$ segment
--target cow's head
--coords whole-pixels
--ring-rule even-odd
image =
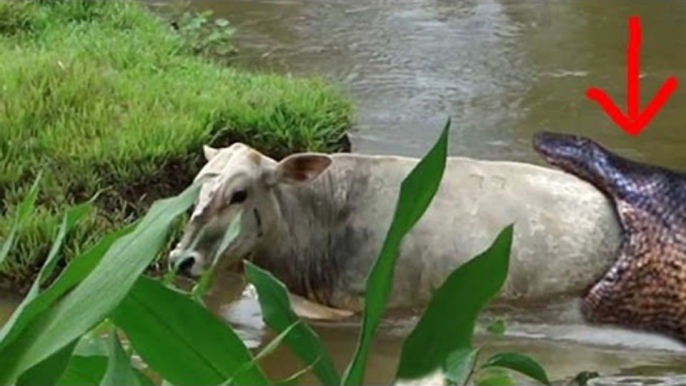
[[[237,143],[225,148],[217,149],[205,146],[204,153],[208,162],[195,178],[202,183],[199,197],[181,240],[170,254],[170,262],[176,270],[187,275],[198,276],[208,269],[214,258],[230,257],[234,261],[241,259],[251,252],[260,239],[278,223],[278,205],[273,190],[280,184],[297,184],[309,181],[320,175],[331,163],[331,158],[323,154],[305,153],[291,155],[278,162],[243,144]],[[228,228],[240,213],[240,230],[237,237],[227,245],[221,243]]]

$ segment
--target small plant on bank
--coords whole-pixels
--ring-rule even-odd
[[[185,11],[177,20],[172,22],[173,28],[177,30],[193,53],[216,58],[226,58],[236,53],[237,49],[233,43],[233,38],[236,30],[230,25],[229,21],[223,18],[213,18],[213,13],[210,9],[202,12],[195,12]]]

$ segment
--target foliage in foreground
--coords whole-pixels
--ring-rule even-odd
[[[239,139],[276,157],[300,150],[334,151],[350,122],[351,106],[341,93],[317,80],[295,79],[274,75],[258,75],[220,65],[195,53],[205,53],[218,41],[225,46],[228,35],[226,21],[212,23],[220,30],[207,34],[207,17],[181,17],[176,31],[166,22],[135,1],[0,1],[0,214],[0,237],[7,237],[23,196],[27,195],[38,172],[43,171],[41,192],[32,215],[20,223],[19,239],[5,263],[0,265],[0,275],[21,283],[33,275],[49,251],[50,242],[60,224],[60,213],[62,209],[100,193],[94,207],[71,233],[65,246],[71,255],[79,254],[99,236],[140,216],[155,199],[177,194],[188,186],[204,161],[198,151],[204,143],[220,146]]]
[[[403,182],[395,215],[382,249],[368,279],[364,320],[357,350],[344,375],[339,375],[326,349],[315,332],[291,311],[285,286],[266,271],[246,262],[246,276],[257,289],[265,321],[279,335],[260,352],[253,356],[233,330],[212,314],[189,294],[166,286],[142,275],[146,266],[165,243],[168,230],[177,217],[191,206],[199,188],[195,184],[178,196],[156,202],[138,223],[108,235],[92,248],[75,258],[52,284],[45,289],[41,278],[50,274],[59,253],[52,254],[29,294],[0,333],[0,384],[152,384],[149,374],[175,385],[278,384],[297,382],[300,372],[286,380],[269,380],[258,363],[280,343],[286,344],[304,363],[304,371],[311,370],[326,385],[358,385],[363,383],[370,342],[384,310],[391,287],[397,249],[403,237],[421,217],[433,198],[445,168],[448,128],[447,124],[440,139]],[[488,358],[477,367],[478,348],[473,347],[472,337],[477,314],[501,288],[507,274],[513,229],[510,225],[501,233],[490,248],[454,271],[437,291],[405,343],[397,373],[397,382],[438,374],[449,384],[465,385],[478,371],[495,367],[515,370],[545,384],[549,384],[545,371],[532,359],[516,353],[501,353]],[[82,217],[90,203],[67,212],[60,233],[64,234]],[[131,353],[140,357],[149,367],[143,370],[132,365]],[[64,239],[58,236],[51,250],[58,251]],[[225,239],[230,241],[237,233],[231,226]],[[119,335],[125,335],[129,348],[122,348]],[[104,330],[109,333],[105,341],[99,337]],[[498,382],[507,382],[510,378],[499,378]]]

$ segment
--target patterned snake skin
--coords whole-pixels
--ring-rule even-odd
[[[533,140],[534,148],[550,163],[594,185],[614,202],[623,230],[623,239],[615,263],[591,289],[584,299],[583,310],[586,319],[595,323],[613,324],[665,333],[686,342],[686,173],[675,172],[661,167],[642,164],[620,157],[587,138],[571,135],[540,132],[535,135]]]

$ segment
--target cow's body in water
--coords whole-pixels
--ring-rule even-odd
[[[222,149],[204,148],[208,163],[196,177],[204,180],[199,199],[183,238],[170,257],[175,266],[196,275],[208,267],[224,232],[237,213],[241,211],[241,232],[237,239],[222,252],[221,264],[231,264],[248,257],[283,281],[291,292],[325,305],[350,310],[360,310],[367,276],[380,249],[391,221],[402,181],[417,163],[418,159],[388,156],[371,156],[355,154],[295,154],[278,163],[241,143]],[[620,231],[614,210],[606,198],[590,184],[557,170],[522,163],[485,161],[453,157],[448,160],[442,183],[429,209],[401,244],[389,307],[411,307],[424,305],[450,272],[488,247],[503,228],[514,222],[514,238],[508,279],[499,297],[503,299],[538,299],[565,294],[579,295],[596,281],[612,262],[620,242]]]

